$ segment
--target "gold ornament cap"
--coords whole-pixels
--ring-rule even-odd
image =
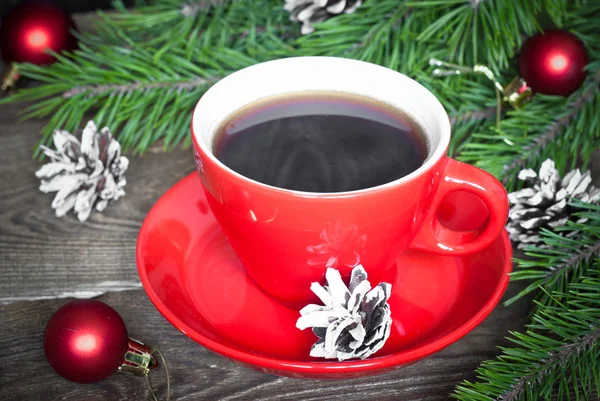
[[[0,90],[3,92],[7,92],[15,87],[19,78],[19,74],[18,69],[15,63],[9,63],[7,69],[0,74]]]
[[[158,363],[156,359],[153,355],[153,351],[150,347],[135,339],[129,338],[128,341],[128,349],[125,355],[123,364],[118,369],[119,372],[128,373],[138,376],[147,376],[150,371],[158,367]]]
[[[519,76],[517,76],[503,89],[503,100],[512,106],[516,109],[518,109],[522,107],[524,103],[532,97],[533,93],[532,89],[530,88],[525,80]]]
[[[507,86],[503,86],[497,79],[494,74],[487,66],[479,64],[472,67],[463,66],[446,62],[433,58],[429,60],[429,65],[437,67],[432,72],[432,76],[442,77],[456,75],[476,74],[485,76],[488,80],[492,82],[499,94],[499,101],[509,104],[516,109],[520,108],[532,96],[533,92],[524,79],[518,76],[513,79]]]

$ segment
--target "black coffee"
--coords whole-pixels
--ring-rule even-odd
[[[249,178],[269,185],[287,189],[312,192],[340,192],[364,189],[387,183],[407,175],[420,167],[427,157],[427,144],[420,128],[412,121],[397,111],[383,104],[360,97],[325,93],[308,94],[280,97],[253,104],[240,111],[221,127],[215,138],[213,149],[215,156],[229,168]]]

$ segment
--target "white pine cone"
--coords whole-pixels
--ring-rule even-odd
[[[600,199],[600,189],[591,185],[592,179],[589,171],[582,174],[579,169],[571,171],[561,180],[553,160],[548,159],[542,163],[538,174],[532,169],[521,170],[517,179],[528,182],[530,186],[509,194],[508,197],[511,204],[507,226],[507,230],[512,240],[517,243],[520,249],[527,245],[534,245],[542,243],[539,233],[540,228],[553,228],[566,225],[570,217],[569,200],[574,198],[589,203],[598,203]],[[577,223],[584,223],[586,219],[578,219]]]
[[[89,216],[94,205],[98,211],[104,211],[109,201],[116,200],[125,194],[124,188],[126,184],[125,173],[128,167],[128,159],[121,155],[121,146],[112,136],[108,128],[103,128],[99,133],[93,121],[89,121],[82,132],[81,142],[73,135],[63,130],[56,130],[53,135],[53,139],[56,150],[42,146],[45,155],[50,158],[50,162],[44,165],[36,172],[36,176],[41,180],[40,190],[45,193],[57,192],[51,206],[59,218],[64,215],[72,208],[80,221],[85,221]]]
[[[363,0],[285,0],[284,9],[290,13],[290,20],[297,21],[302,23],[301,33],[304,35],[314,32],[312,24],[320,22],[340,14],[351,14],[362,4]]]
[[[387,302],[391,293],[391,283],[381,283],[371,289],[371,285],[367,279],[367,273],[360,264],[352,270],[349,288],[343,283],[339,271],[333,268],[328,268],[326,272],[326,279],[329,286],[324,287],[317,283],[312,283],[311,290],[317,295],[324,305],[309,304],[300,311],[301,316],[296,323],[296,327],[302,330],[312,326],[314,334],[319,338],[313,345],[310,352],[310,356],[331,359],[342,361],[355,358],[365,359],[382,348],[390,334],[392,321],[390,308]]]

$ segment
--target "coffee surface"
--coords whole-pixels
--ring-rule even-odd
[[[218,130],[213,145],[213,152],[220,161],[233,170],[253,180],[280,188],[311,192],[345,192],[373,187],[387,183],[407,175],[419,168],[427,158],[427,144],[419,126],[401,113],[385,105],[363,98],[349,95],[314,93],[268,99],[248,106],[237,113]]]

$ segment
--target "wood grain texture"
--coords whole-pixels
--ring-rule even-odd
[[[40,164],[30,157],[44,121],[17,122],[18,105],[0,109],[0,186],[0,302],[5,302],[0,307],[0,400],[12,401],[51,400],[151,400],[144,380],[118,373],[99,383],[84,385],[67,382],[55,374],[45,360],[42,348],[43,331],[49,316],[69,299],[52,299],[73,296],[96,296],[105,292],[100,299],[115,307],[125,320],[132,336],[162,350],[169,362],[172,384],[172,400],[358,400],[446,400],[456,384],[465,378],[474,379],[474,370],[481,361],[494,356],[508,331],[521,329],[529,307],[525,302],[507,309],[499,306],[483,324],[462,340],[434,356],[404,369],[375,377],[342,381],[310,381],[280,378],[241,367],[201,347],[172,327],[155,309],[140,288],[135,266],[135,241],[144,216],[163,192],[193,169],[193,159],[189,149],[165,153],[158,149],[142,157],[131,157],[126,196],[111,206],[102,214],[94,213],[86,223],[79,223],[73,215],[56,219],[50,206],[52,195],[44,195],[37,190],[38,183],[34,173]],[[153,372],[152,381],[164,401],[165,383],[164,372]],[[515,293],[515,286],[511,285],[510,292]]]
[[[275,377],[239,366],[210,352],[187,338],[173,327],[155,310],[138,284],[134,255],[137,234],[145,215],[162,193],[193,169],[193,159],[189,149],[164,153],[158,148],[143,157],[132,157],[126,197],[113,204],[102,214],[93,213],[87,223],[79,223],[73,215],[58,220],[50,207],[52,196],[40,194],[34,173],[40,164],[30,157],[44,121],[17,122],[18,106],[3,106],[0,113],[0,284],[0,331],[0,401],[59,400],[151,400],[144,380],[118,373],[99,383],[84,385],[67,382],[55,374],[45,360],[42,348],[43,329],[48,319],[68,299],[51,299],[73,296],[95,296],[107,292],[98,298],[115,307],[125,320],[132,336],[162,350],[168,360],[171,373],[173,401],[196,400],[372,400],[446,400],[456,384],[465,379],[475,380],[475,369],[482,361],[498,354],[497,346],[506,344],[505,337],[509,330],[521,330],[531,307],[525,300],[508,308],[499,305],[486,321],[466,337],[434,356],[403,369],[380,376],[346,381],[308,381]],[[152,373],[152,381],[161,399],[165,399],[165,379],[162,371]],[[600,155],[596,154],[591,170],[599,172]],[[507,296],[513,295],[523,286],[511,284]]]
[[[172,388],[171,397],[172,401],[221,400],[225,401],[254,400],[334,400],[357,401],[377,399],[410,401],[423,400],[446,400],[456,384],[463,379],[474,379],[474,370],[481,361],[496,355],[498,345],[506,344],[504,337],[508,330],[521,330],[530,305],[523,302],[509,308],[498,306],[486,321],[460,341],[431,357],[406,368],[382,375],[360,379],[339,381],[310,381],[275,377],[240,366],[205,349],[186,337],[169,324],[155,309],[141,289],[106,294],[98,298],[112,306],[122,315],[129,329],[129,335],[160,349],[167,359],[171,375]],[[0,401],[61,400],[152,400],[143,379],[117,373],[98,383],[82,385],[68,382],[55,374],[44,358],[42,346],[43,330],[52,313],[69,300],[46,300],[42,301],[21,302],[0,306],[0,321],[2,325],[0,340]],[[151,379],[159,398],[164,400],[166,391],[164,371],[152,371]],[[516,286],[511,286],[509,293],[515,294]]]
[[[193,156],[190,150],[178,150],[168,153],[158,149],[142,157],[130,156],[130,167],[127,174],[126,196],[108,207],[103,214],[93,212],[89,220],[81,224],[73,214],[58,219],[50,206],[54,194],[43,194],[38,191],[39,182],[34,174],[41,164],[32,158],[32,150],[39,139],[39,133],[45,122],[36,120],[22,122],[17,120],[18,105],[7,105],[0,112],[0,178],[0,268],[0,304],[21,300],[73,296],[82,296],[114,289],[140,288],[135,266],[135,242],[144,217],[156,200],[175,182],[193,170]]]

